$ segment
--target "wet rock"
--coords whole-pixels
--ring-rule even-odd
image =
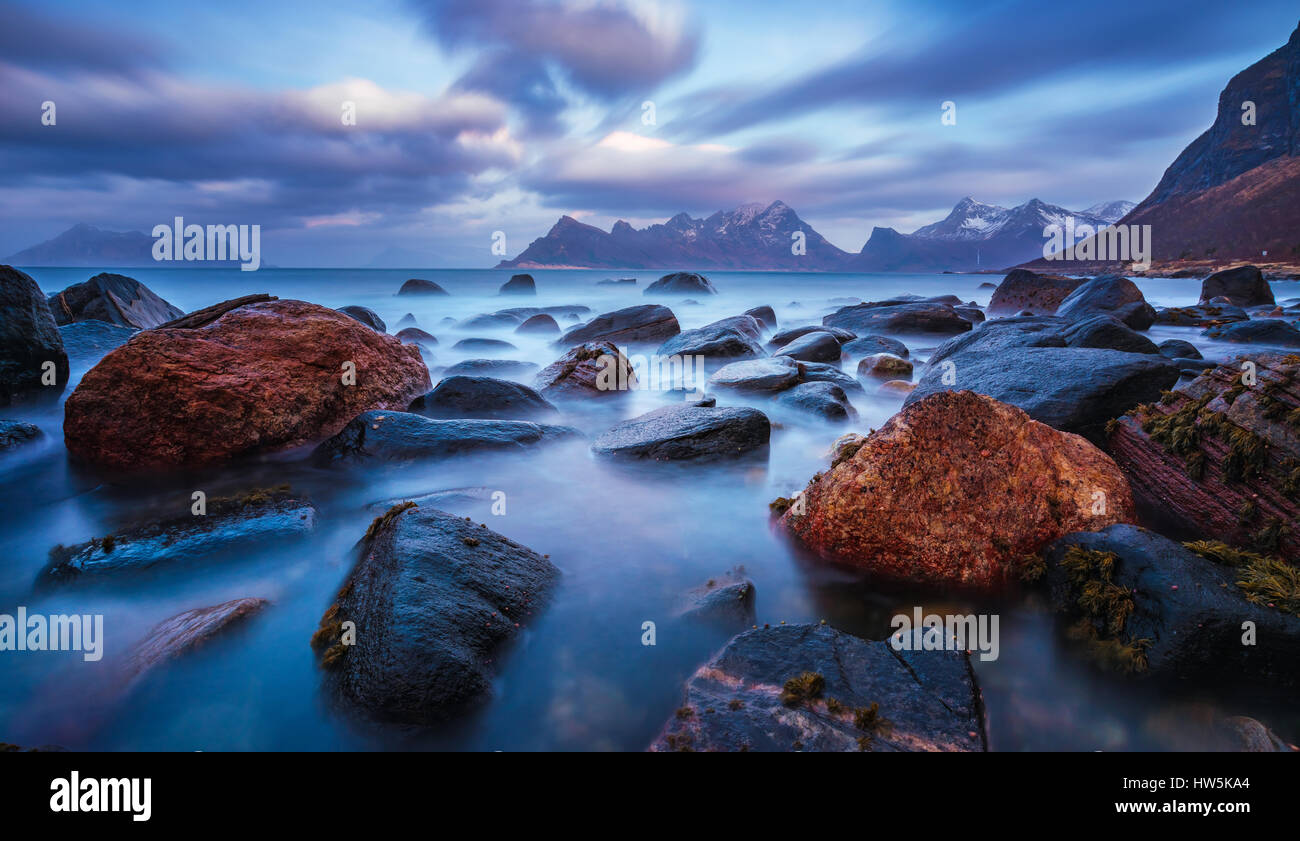
[[[417,327],[407,327],[400,330],[396,333],[396,337],[403,342],[426,346],[430,347],[439,345],[435,336]]]
[[[521,377],[531,376],[538,371],[540,366],[531,362],[515,360],[493,359],[468,359],[452,365],[447,368],[442,372],[444,376],[466,375],[502,377]]]
[[[545,604],[559,579],[559,571],[542,555],[470,520],[407,503],[378,518],[362,540],[357,562],[311,640],[326,672],[326,691],[371,720],[424,726],[446,720],[491,695],[493,678],[510,645]],[[355,644],[346,644],[344,622],[355,623]]]
[[[823,325],[849,330],[859,335],[871,333],[934,333],[948,335],[969,331],[972,327],[971,322],[961,317],[950,304],[934,302],[915,302],[892,304],[881,302],[873,302],[845,307],[823,318]]]
[[[1236,321],[1246,321],[1250,316],[1240,308],[1223,304],[1205,304],[1196,306],[1164,308],[1157,311],[1155,323],[1179,326],[1192,326],[1209,327]]]
[[[527,418],[556,413],[555,407],[533,389],[521,384],[496,378],[457,375],[442,379],[430,393],[415,399],[408,410],[431,417],[452,418]]]
[[[779,348],[787,345],[796,339],[813,332],[828,332],[842,343],[848,342],[856,338],[857,334],[847,330],[821,325],[803,325],[782,330],[773,336],[769,342],[770,347]]]
[[[538,373],[534,381],[534,387],[547,396],[568,398],[613,395],[622,394],[636,387],[638,381],[630,362],[611,341],[593,341],[571,348],[557,360]]]
[[[32,278],[13,267],[0,265],[0,406],[7,406],[16,398],[33,398],[56,399],[68,383],[69,366],[61,335],[44,294]],[[47,361],[53,363],[54,385],[46,386],[41,383]]]
[[[1146,529],[1121,523],[1100,531],[1065,535],[1045,552],[1046,577],[1052,604],[1073,623],[1072,634],[1094,658],[1120,671],[1189,680],[1198,679],[1219,683],[1228,678],[1290,683],[1300,676],[1300,617],[1250,601],[1238,586],[1240,571],[1204,558],[1181,545]],[[1254,622],[1261,645],[1242,645],[1243,622]]]
[[[986,320],[985,313],[976,306],[953,306],[958,315],[974,324],[980,323]]]
[[[359,415],[340,432],[317,447],[312,458],[320,466],[352,461],[404,462],[449,457],[472,452],[500,450],[521,450],[578,434],[573,428],[540,424],[518,420],[461,419],[438,420],[407,412],[371,411]]]
[[[1199,360],[1203,358],[1199,350],[1189,342],[1177,339],[1170,339],[1162,342],[1157,346],[1158,352],[1163,356],[1173,359],[1177,358]]]
[[[1100,314],[1070,323],[1063,328],[1062,334],[1068,347],[1105,348],[1132,353],[1156,354],[1160,352],[1154,342],[1129,327],[1111,315]]]
[[[911,379],[913,372],[913,366],[911,362],[888,353],[879,353],[860,360],[857,370],[857,375],[882,380]]]
[[[658,357],[679,356],[704,356],[714,358],[751,358],[766,355],[757,339],[760,332],[759,322],[751,316],[741,316],[712,323],[703,327],[682,332],[665,341],[655,352]]]
[[[684,604],[678,610],[678,616],[688,620],[734,633],[748,629],[756,623],[756,595],[754,583],[745,576],[742,567],[729,571],[724,575],[690,591],[685,596]]]
[[[414,315],[408,312],[397,322],[396,326],[399,330],[409,327],[418,327],[418,323]]]
[[[109,352],[125,343],[138,331],[134,328],[115,325],[106,322],[93,320],[76,322],[59,328],[65,350],[71,363],[88,366],[97,361]]]
[[[1238,307],[1273,306],[1276,302],[1271,288],[1258,267],[1251,265],[1245,265],[1217,272],[1209,276],[1203,281],[1200,299],[1202,303],[1222,297]]]
[[[911,394],[916,388],[916,384],[909,381],[901,380],[890,380],[881,384],[878,390],[878,392],[905,396]]]
[[[453,350],[468,352],[474,351],[483,352],[507,352],[519,349],[509,341],[485,338],[467,338],[459,341],[452,346]]]
[[[1215,340],[1236,343],[1255,344],[1276,347],[1300,347],[1300,329],[1289,322],[1273,319],[1237,322],[1207,329],[1203,335]]]
[[[526,320],[536,315],[543,314],[554,316],[571,315],[591,312],[590,307],[576,304],[568,304],[564,305],[552,305],[540,307],[534,306],[526,306],[505,308],[497,311],[497,314],[511,315],[522,321]]]
[[[457,323],[456,327],[463,330],[514,330],[522,323],[522,319],[518,316],[510,313],[498,312],[497,313],[481,314],[465,319]]]
[[[373,408],[403,408],[430,388],[429,374],[417,348],[372,330],[341,313],[306,302],[289,300],[246,303],[193,328],[163,327],[141,332],[89,371],[65,404],[64,439],[71,454],[93,464],[116,468],[171,468],[212,464],[238,456],[296,446],[334,434],[359,413]],[[355,384],[345,384],[345,361],[355,367]]]
[[[380,333],[387,333],[387,327],[384,321],[372,310],[361,306],[351,305],[340,308],[338,311],[350,317]]]
[[[544,313],[539,313],[526,319],[514,332],[521,334],[556,334],[560,332],[559,325],[551,315]]]
[[[38,577],[37,586],[83,582],[104,577],[188,566],[213,557],[235,558],[241,550],[274,542],[301,539],[314,529],[317,513],[311,503],[293,495],[287,487],[275,489],[258,489],[229,497],[214,497],[206,500],[206,515],[194,515],[187,502],[183,513],[167,518],[120,528],[108,535],[72,546],[57,545],[50,552],[49,561]]]
[[[1103,275],[1084,282],[1071,292],[1057,309],[1055,314],[1072,322],[1100,314],[1110,314],[1131,328],[1137,330],[1147,330],[1155,320],[1156,312],[1146,301],[1138,287],[1130,279],[1117,275]]]
[[[767,358],[734,362],[722,367],[709,378],[708,385],[712,388],[754,392],[775,392],[792,386],[800,381],[800,364],[788,357],[770,357]]]
[[[633,344],[660,343],[681,332],[678,321],[669,308],[659,305],[642,305],[626,308],[598,316],[589,322],[570,329],[557,341],[558,345],[570,346],[593,341],[607,341],[619,344]]]
[[[515,274],[509,280],[499,288],[499,294],[504,295],[536,295],[536,288],[534,278],[528,274]]]
[[[905,359],[909,357],[909,351],[906,345],[898,340],[883,336],[865,336],[842,344],[842,352],[850,357],[869,356],[880,353],[887,353]]]
[[[775,330],[778,325],[775,313],[772,307],[767,305],[763,305],[746,310],[744,314],[751,316],[758,320],[765,330]]]
[[[424,279],[415,278],[405,281],[400,288],[397,295],[440,295],[444,296],[450,294],[437,283]]]
[[[73,285],[49,297],[48,302],[56,323],[64,325],[82,321],[94,320],[137,329],[145,329],[155,327],[184,315],[183,311],[172,305],[132,278],[112,273],[101,273],[81,283]]]
[[[1074,278],[1057,275],[1040,274],[1024,269],[1013,269],[996,288],[987,309],[990,315],[1018,314],[1027,311],[1036,315],[1053,315],[1070,294],[1084,282],[1084,278]]]
[[[850,394],[865,394],[865,390],[855,378],[841,369],[837,363],[799,362],[799,369],[800,382],[826,382],[834,384]]]
[[[780,356],[787,356],[797,360],[816,362],[839,362],[841,355],[841,344],[831,333],[823,331],[811,331],[791,341],[773,355]]]
[[[836,466],[840,462],[854,454],[867,441],[867,436],[857,433],[850,432],[839,437],[833,442],[827,454],[831,466]]]
[[[763,412],[750,408],[722,408],[684,405],[663,407],[619,424],[599,436],[591,447],[595,454],[612,458],[663,461],[700,461],[734,459],[766,452],[770,436],[770,424]]]
[[[820,381],[809,381],[794,386],[780,393],[777,398],[777,403],[836,422],[845,422],[856,417],[857,413],[848,398],[843,388],[830,382]]]
[[[184,611],[159,623],[132,651],[124,671],[124,678],[129,682],[137,681],[159,667],[203,645],[229,628],[245,621],[261,611],[270,602],[259,598],[241,598],[211,606]]]
[[[643,294],[650,295],[678,295],[717,294],[716,290],[706,277],[696,273],[686,272],[676,272],[664,276],[660,278],[645,289]]]
[[[5,453],[23,444],[34,441],[43,435],[38,427],[29,423],[11,420],[0,420],[0,453]]]
[[[685,702],[651,745],[650,751],[981,751],[986,749],[982,708],[978,688],[965,653],[950,651],[894,651],[887,641],[866,641],[823,625],[789,625],[748,631],[738,636],[687,681]],[[804,693],[782,691],[791,682],[810,688]]]
[[[982,395],[964,391],[940,393],[906,407],[875,433],[848,459],[814,479],[802,494],[803,506],[790,507],[779,520],[782,527],[825,560],[861,568],[886,578],[996,590],[1017,577],[1022,559],[1065,533],[1133,520],[1134,512],[1127,481],[1109,457],[1081,437],[1060,432],[1030,419],[1024,412]]]

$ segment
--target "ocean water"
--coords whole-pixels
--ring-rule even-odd
[[[974,663],[986,706],[991,747],[998,750],[1115,750],[1198,746],[1194,710],[1210,704],[1228,714],[1256,715],[1292,741],[1300,730],[1296,712],[1271,692],[1183,691],[1140,685],[1093,671],[1062,643],[1050,617],[1032,598],[994,601],[884,584],[809,560],[770,528],[767,503],[796,490],[827,463],[826,448],[841,433],[879,428],[901,405],[901,397],[876,395],[869,386],[854,423],[833,425],[758,402],[776,424],[767,462],[740,466],[617,466],[592,458],[586,440],[559,443],[522,454],[492,454],[408,465],[325,470],[310,466],[307,447],[252,464],[159,478],[108,474],[70,464],[62,444],[62,406],[11,406],[2,416],[37,423],[44,439],[0,460],[0,612],[104,614],[106,655],[98,664],[73,653],[0,653],[0,741],[100,750],[334,750],[338,749],[643,750],[681,702],[684,681],[727,637],[673,619],[684,592],[741,565],[756,585],[759,623],[820,621],[866,637],[884,638],[897,612],[997,612],[1001,618],[1000,659]],[[431,494],[428,504],[475,520],[550,557],[564,575],[553,600],[500,662],[492,697],[478,712],[433,730],[374,728],[329,705],[308,639],[354,561],[354,546],[371,520],[395,500]],[[491,270],[149,269],[124,270],[185,311],[256,291],[338,307],[355,303],[376,310],[392,331],[407,312],[440,342],[426,358],[436,383],[441,368],[480,353],[459,353],[451,345],[472,335],[507,339],[518,348],[498,356],[546,365],[560,354],[546,339],[488,331],[458,332],[449,322],[506,307],[584,305],[594,314],[652,301],[671,306],[685,330],[767,303],[775,308],[780,328],[814,322],[844,303],[906,294],[953,294],[985,305],[998,276],[708,273],[720,294],[687,301],[643,297],[642,290],[663,272],[535,271],[537,297],[498,296],[509,272]],[[79,543],[144,517],[187,512],[194,489],[209,493],[287,482],[314,501],[320,514],[311,538],[206,560],[166,574],[39,592],[32,585],[52,545]],[[272,601],[259,615],[128,688],[117,679],[121,659],[156,623],[178,612],[243,596]],[[561,420],[593,437],[620,420],[680,398],[645,390],[627,401],[563,404]],[[1138,283],[1155,305],[1194,304],[1200,288],[1196,280],[1144,279]],[[28,269],[47,293],[85,279],[91,270]],[[1227,358],[1232,349],[1207,343],[1194,328],[1161,328],[1151,338],[1187,338],[1211,358]],[[397,297],[394,293],[409,276],[435,280],[449,297]],[[924,360],[941,340],[904,337],[915,359]],[[636,276],[635,288],[597,286],[597,280]],[[640,644],[645,621],[657,623],[657,646]],[[1300,295],[1296,283],[1277,283],[1278,299]],[[495,491],[505,492],[506,512],[491,513]],[[73,386],[88,366],[73,364]],[[719,406],[739,403],[719,393]]]

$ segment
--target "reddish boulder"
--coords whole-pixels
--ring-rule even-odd
[[[816,478],[790,503],[779,524],[826,560],[859,567],[886,578],[992,589],[1020,574],[1023,561],[1054,540],[1073,531],[1091,531],[1134,519],[1134,507],[1127,480],[1107,455],[1080,436],[1059,431],[1032,419],[1020,409],[969,391],[938,393],[905,408],[850,455]]]
[[[403,409],[430,388],[430,377],[416,347],[370,329],[336,310],[296,300],[257,300],[230,308],[221,305],[138,335],[109,354],[85,376],[65,404],[65,442],[71,453],[93,464],[116,468],[171,468],[212,464],[245,454],[283,449],[335,434],[359,413],[373,409]],[[355,366],[355,383],[345,384],[346,362]]]
[[[561,357],[536,375],[533,387],[547,397],[592,396],[623,393],[638,387],[637,377],[629,361],[613,343],[608,341],[592,341],[572,348]]]

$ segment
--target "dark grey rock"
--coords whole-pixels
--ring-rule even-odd
[[[380,333],[385,333],[387,329],[385,322],[371,309],[355,305],[342,307],[337,310]]]
[[[351,421],[336,435],[319,445],[312,455],[316,463],[325,465],[348,461],[377,461],[400,462],[449,457],[465,453],[496,450],[523,450],[538,444],[578,434],[572,428],[539,424],[526,421],[475,419],[439,420],[412,413],[376,410],[363,413]]]
[[[670,309],[661,305],[650,304],[630,307],[597,316],[589,322],[570,329],[555,344],[565,346],[570,346],[593,341],[609,341],[619,344],[633,344],[660,343],[681,332],[679,323]]]
[[[0,406],[8,406],[15,398],[33,398],[56,399],[68,383],[69,366],[61,335],[45,296],[31,277],[11,266],[0,266]],[[54,385],[46,386],[41,383],[46,362],[53,363]]]
[[[556,413],[556,408],[536,391],[528,386],[506,380],[487,377],[455,375],[441,379],[433,390],[412,402],[409,411],[432,417],[447,418],[482,418],[521,419]]]
[[[734,459],[765,452],[770,438],[770,424],[763,412],[750,408],[722,408],[684,405],[663,407],[619,424],[599,436],[591,448],[598,455],[616,458],[662,461],[696,461]]]
[[[700,274],[688,272],[676,272],[661,277],[645,289],[643,294],[652,295],[685,294],[689,295],[700,294],[716,294],[716,290],[706,277]]]
[[[1270,286],[1259,268],[1253,265],[1245,265],[1217,272],[1203,280],[1200,300],[1204,302],[1223,297],[1238,307],[1273,306],[1276,302]]]
[[[136,329],[145,329],[155,327],[183,316],[184,312],[161,298],[137,280],[119,274],[101,273],[81,283],[73,285],[49,297],[48,301],[56,323],[64,325],[87,320],[93,320]]]
[[[841,343],[831,334],[824,331],[813,331],[800,336],[784,346],[773,355],[780,356],[788,356],[796,360],[816,362],[839,362],[841,355]]]

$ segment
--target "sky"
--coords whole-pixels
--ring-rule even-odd
[[[775,3],[620,0],[346,0],[189,2],[185,0],[0,0],[0,255],[9,255],[79,224],[147,232],[179,215],[199,224],[260,224],[263,262],[284,266],[365,266],[378,259],[424,267],[487,267],[502,259],[491,250],[498,231],[512,257],[565,214],[607,230],[619,218],[641,227],[684,211],[699,217],[747,203],[783,200],[834,244],[856,253],[877,225],[908,232],[941,218],[964,196],[1011,207],[1034,197],[1075,210],[1114,199],[1142,200],[1183,147],[1212,124],[1219,92],[1231,76],[1285,43],[1299,18],[1294,1],[1100,0],[1069,7],[1032,0]],[[54,125],[43,124],[47,101],[54,103]]]

